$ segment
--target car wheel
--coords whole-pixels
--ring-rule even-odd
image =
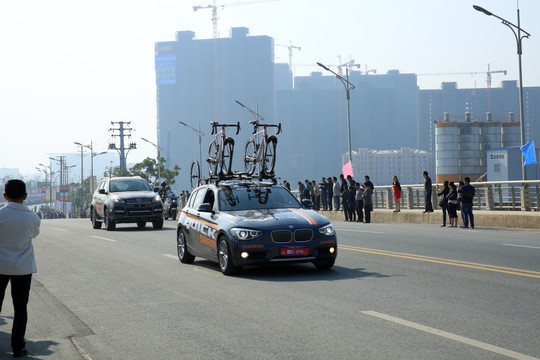
[[[153,228],[158,230],[163,228],[164,221],[162,217],[161,219],[152,221],[153,227]]]
[[[140,229],[144,229],[146,226],[146,222],[142,221],[138,221],[140,222],[137,222],[137,227]]]
[[[328,270],[332,268],[335,262],[335,259],[332,259],[328,260],[321,260],[313,262],[313,263],[317,269],[322,270]]]
[[[101,229],[102,223],[101,221],[97,221],[97,215],[95,209],[91,211],[91,220],[93,229]]]
[[[194,262],[195,258],[196,257],[191,254],[190,254],[187,248],[187,245],[185,235],[183,230],[179,229],[177,235],[177,252],[180,262],[187,264],[190,264]]]
[[[232,261],[231,253],[229,244],[226,238],[223,236],[219,239],[218,246],[218,257],[219,265],[221,272],[225,275],[231,275],[235,273],[237,269],[233,264]]]
[[[108,209],[104,209],[104,222],[107,231],[114,231],[116,227],[116,223],[112,220],[109,218]]]

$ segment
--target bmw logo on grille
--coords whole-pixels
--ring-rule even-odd
[[[294,226],[290,225],[288,226],[290,230],[293,230],[294,228]]]
[[[141,199],[139,198],[137,198],[137,203],[141,203]]]

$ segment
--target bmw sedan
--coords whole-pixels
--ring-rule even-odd
[[[311,262],[319,269],[330,269],[334,264],[337,254],[337,241],[334,227],[327,218],[305,207],[284,187],[267,182],[245,181],[228,181],[205,185],[194,190],[180,215],[177,230],[177,249],[179,260],[186,264],[192,263],[198,257],[217,262],[224,275],[234,274],[240,266],[289,262]]]

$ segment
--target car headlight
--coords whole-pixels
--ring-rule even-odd
[[[110,195],[110,198],[113,202],[118,203],[125,203],[125,201],[124,200],[119,198],[118,196],[114,195]]]
[[[325,226],[324,226],[319,229],[319,232],[324,235],[329,236],[335,235],[335,230],[332,224],[330,224]]]
[[[162,202],[162,200],[160,196],[158,195],[156,195],[153,200],[153,202]]]
[[[230,230],[232,234],[236,239],[241,241],[252,240],[262,235],[262,232],[260,231],[248,229],[238,228],[234,228]]]

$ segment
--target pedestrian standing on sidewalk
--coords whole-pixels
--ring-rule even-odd
[[[363,204],[364,202],[364,215],[365,223],[370,223],[371,221],[371,211],[373,210],[372,203],[372,189],[366,181],[364,185]]]
[[[428,173],[429,172],[425,171],[423,172],[424,182],[425,206],[425,210],[424,213],[428,213],[433,212],[432,199],[431,200],[432,194],[432,181],[430,177],[429,178]]]
[[[470,178],[465,176],[464,181],[464,185],[460,187],[459,192],[461,195],[461,210],[463,217],[463,224],[462,228],[468,228],[470,219],[470,226],[473,230],[474,228],[473,203],[473,199],[475,195],[475,188],[470,183]]]
[[[345,221],[350,221],[348,204],[349,205],[348,201],[350,193],[347,187],[345,187],[343,191],[341,193],[341,200],[342,208],[344,213],[345,219]]]
[[[400,203],[402,195],[401,187],[399,182],[397,176],[393,176],[393,196],[395,203],[395,211],[393,212],[397,213],[400,212]]]
[[[25,336],[27,321],[27,307],[31,284],[32,274],[37,271],[32,241],[40,232],[40,218],[23,203],[27,196],[25,183],[21,180],[7,180],[3,196],[8,201],[7,205],[0,209],[0,312],[2,306],[6,288],[9,282],[11,286],[11,293],[14,311],[14,315],[11,339],[11,345],[14,357],[21,357],[27,354]]]
[[[335,211],[339,211],[340,209],[341,186],[338,182],[337,179],[338,178],[334,176],[332,179],[333,183],[333,189],[334,207]]]
[[[358,182],[355,184],[356,188],[356,193],[355,197],[356,201],[357,222],[363,222],[364,218],[363,213],[363,198],[364,190],[362,186]]]
[[[332,203],[333,197],[333,184],[332,179],[333,178],[329,177],[327,179],[327,188],[328,192],[327,193],[327,197],[328,211],[332,211],[333,209]]]
[[[442,196],[442,198],[439,203],[440,208],[441,206],[443,218],[443,223],[440,227],[446,227],[446,224],[447,212],[449,216],[448,203],[448,201],[447,196],[450,190],[449,186],[449,182],[447,179],[445,182],[444,180],[444,185],[443,189],[439,192],[437,194],[438,196]],[[437,186],[437,190],[438,192],[438,188]]]
[[[457,227],[458,218],[457,213],[457,201],[458,195],[457,188],[454,182],[450,182],[449,184],[449,188],[450,190],[446,198],[448,201],[448,209],[450,220],[450,225],[446,226],[448,227]]]

